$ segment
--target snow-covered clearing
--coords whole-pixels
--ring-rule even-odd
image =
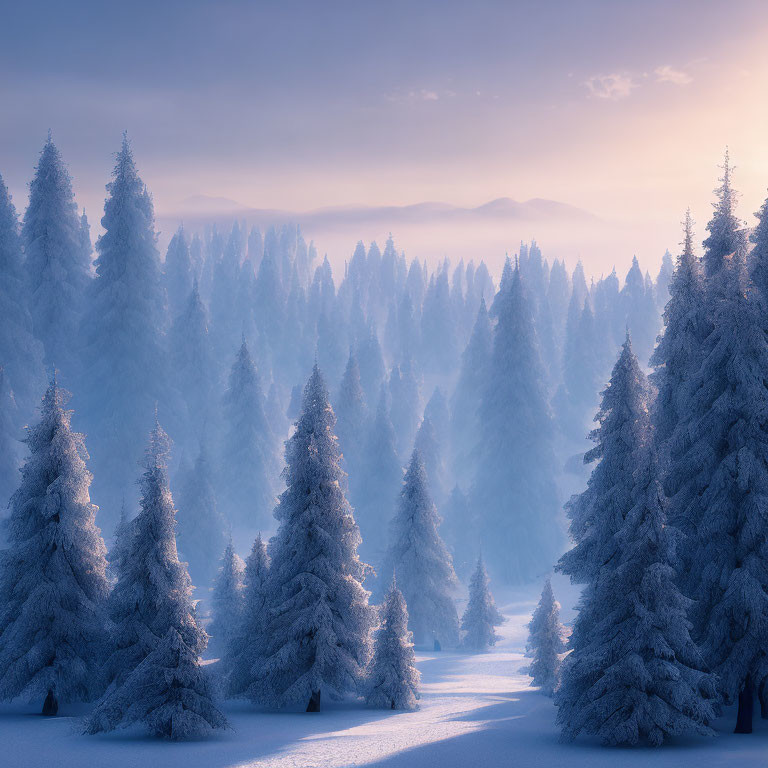
[[[526,632],[525,627],[537,597],[538,586],[523,597],[509,594],[497,601],[509,620],[500,630],[503,640],[494,652],[479,655],[421,652],[417,656],[423,684],[420,710],[411,714],[366,710],[362,704],[324,702],[323,713],[258,713],[246,704],[229,703],[224,708],[234,730],[216,739],[192,743],[167,743],[147,738],[130,731],[95,737],[81,736],[79,717],[41,718],[33,708],[5,704],[0,711],[0,765],[10,768],[102,768],[198,768],[342,768],[348,766],[385,766],[389,768],[448,768],[470,766],[563,766],[592,768],[621,766],[726,766],[738,760],[740,765],[764,765],[768,748],[768,723],[755,717],[755,733],[750,736],[731,735],[734,713],[729,710],[718,724],[720,732],[716,739],[694,738],[679,740],[660,749],[605,749],[584,738],[573,744],[559,744],[552,702],[528,686],[529,678],[518,670],[526,663],[522,654]],[[571,593],[558,578],[554,589],[566,606],[564,617],[568,619]]]

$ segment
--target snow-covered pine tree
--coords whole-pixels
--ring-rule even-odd
[[[393,577],[392,582],[381,610],[381,624],[375,636],[374,654],[367,686],[366,702],[370,707],[395,710],[414,710],[418,708],[420,674],[416,668],[412,638],[412,634],[408,629],[408,612],[406,602]]]
[[[375,566],[380,564],[386,551],[387,527],[396,503],[402,480],[402,467],[397,453],[395,434],[389,413],[386,385],[382,385],[376,415],[369,427],[363,447],[360,466],[357,475],[350,477],[351,498],[354,504],[356,519],[360,528],[362,539],[360,550]]]
[[[79,330],[87,286],[90,282],[90,261],[82,246],[78,211],[73,194],[71,180],[60,154],[49,133],[48,139],[41,153],[34,177],[30,184],[29,204],[25,212],[22,231],[25,253],[25,267],[29,288],[30,308],[35,334],[44,346],[44,359],[47,366],[57,365],[63,371],[66,383],[75,375],[76,357],[78,353]]]
[[[712,676],[701,671],[702,659],[690,636],[686,613],[690,603],[675,586],[675,530],[666,524],[663,495],[650,432],[647,384],[627,339],[603,397],[592,458],[601,458],[580,503],[571,506],[572,534],[577,546],[562,558],[558,567],[578,582],[586,583],[570,643],[571,653],[562,663],[560,685],[555,695],[563,738],[573,739],[581,732],[599,736],[605,744],[635,744],[641,740],[657,746],[670,736],[692,732],[710,733],[707,723],[712,719],[715,688]],[[622,463],[626,468],[611,487],[608,482]]]
[[[461,644],[463,648],[473,651],[485,651],[496,644],[499,638],[495,632],[495,627],[504,623],[505,619],[498,610],[489,588],[489,580],[482,557],[479,557],[469,585],[469,600],[461,621],[461,630],[463,634]]]
[[[367,336],[359,342],[356,353],[360,374],[360,380],[365,396],[365,402],[371,406],[379,395],[382,384],[385,380],[386,372],[380,344],[374,325],[369,323],[369,330]]]
[[[495,328],[492,358],[479,413],[481,437],[477,453],[476,470],[472,492],[474,506],[481,518],[483,550],[492,574],[508,583],[522,583],[539,573],[560,549],[561,539],[556,523],[558,502],[553,473],[556,465],[552,447],[553,432],[535,334],[519,270],[515,267],[508,287],[498,303],[498,322]]]
[[[123,501],[121,508],[120,520],[116,527],[112,545],[108,551],[106,556],[107,562],[107,575],[111,580],[116,582],[124,568],[126,559],[129,555],[131,548],[131,538],[133,531],[133,520],[129,517],[125,501]]]
[[[32,415],[45,381],[42,361],[43,347],[33,334],[33,324],[28,305],[28,284],[25,278],[21,243],[17,214],[10,195],[2,177],[0,177],[0,364],[3,368],[7,387],[19,411],[13,419],[13,427],[20,428]]]
[[[193,287],[194,277],[189,247],[184,229],[181,225],[171,239],[166,254],[163,273],[164,283],[168,298],[170,317],[175,318],[183,312]]]
[[[687,538],[683,588],[695,602],[691,613],[695,634],[709,668],[719,676],[721,693],[727,704],[739,698],[736,732],[750,733],[754,692],[759,692],[764,714],[768,714],[768,538],[768,468],[764,459],[768,450],[768,429],[763,415],[768,408],[768,394],[763,375],[768,366],[768,346],[765,329],[768,306],[760,291],[748,285],[744,250],[740,250],[709,278],[707,307],[714,309],[713,328],[702,348],[701,365],[687,388],[688,410],[678,429],[687,439],[673,437],[668,484],[674,493],[670,502],[675,521]]]
[[[71,432],[71,412],[64,408],[67,395],[58,385],[54,377],[42,401],[40,421],[27,432],[28,457],[22,469],[21,483],[11,499],[10,516],[6,521],[8,548],[1,552],[0,567],[0,700],[21,696],[43,702],[43,714],[56,715],[59,704],[87,700],[97,693],[98,661],[106,635],[104,608],[108,592],[104,543],[95,522],[96,507],[89,500],[90,475],[84,462],[88,457],[82,435]]]
[[[144,470],[141,480],[140,511],[132,522],[129,551],[123,562],[117,583],[109,596],[108,613],[114,626],[110,652],[105,667],[108,682],[112,684],[106,695],[124,682],[138,666],[161,642],[171,628],[177,631],[194,654],[202,653],[207,641],[207,634],[198,625],[192,600],[192,585],[185,564],[178,559],[175,532],[176,515],[167,477],[167,462],[170,449],[170,440],[157,421],[151,433],[143,464]]]
[[[419,382],[414,371],[414,360],[407,360],[402,365],[394,367],[391,372],[389,384],[390,390],[390,414],[395,431],[399,455],[407,456],[412,447],[415,436],[419,423],[419,418],[422,413]]]
[[[127,678],[124,683],[101,700],[86,722],[85,733],[91,735],[126,727],[138,723],[143,724],[151,735],[175,741],[202,738],[227,727],[226,717],[215,707],[212,688],[205,670],[201,665],[197,650],[186,642],[174,627],[169,627],[166,634]]]
[[[390,545],[385,576],[396,573],[409,610],[410,621],[415,640],[418,645],[436,642],[445,647],[455,647],[458,642],[458,620],[456,608],[451,592],[458,586],[450,555],[438,531],[440,519],[429,492],[425,467],[417,450],[414,450],[405,476],[398,507],[391,524]]]
[[[215,581],[211,600],[212,618],[209,628],[210,641],[209,647],[221,657],[225,654],[238,630],[242,614],[245,564],[235,551],[230,539],[222,558],[219,572]]]
[[[17,419],[17,408],[11,392],[8,386],[3,368],[0,366],[0,509],[5,509],[10,498],[17,486],[19,478],[20,450],[21,446],[17,437],[16,423]]]
[[[171,362],[171,380],[186,405],[188,439],[212,439],[204,432],[209,432],[218,424],[219,372],[209,332],[207,313],[200,296],[197,280],[195,279],[184,310],[174,321],[169,336],[169,358]]]
[[[703,261],[705,277],[708,280],[718,273],[726,262],[728,256],[744,248],[744,235],[741,229],[742,223],[735,215],[737,196],[731,185],[732,168],[730,164],[729,152],[726,148],[722,169],[723,174],[720,178],[720,185],[715,191],[717,200],[713,203],[714,213],[706,228],[710,235],[703,242],[704,250]]]
[[[447,475],[442,452],[442,447],[438,439],[435,428],[430,418],[425,415],[414,440],[414,446],[421,456],[427,475],[430,491],[434,500],[442,506],[447,494]]]
[[[356,690],[371,656],[370,634],[375,617],[362,583],[369,569],[357,556],[360,534],[343,490],[345,484],[334,429],[335,418],[321,373],[316,364],[304,392],[302,411],[295,430],[286,444],[286,486],[274,513],[281,525],[271,544],[272,564],[269,574],[269,615],[264,656],[251,698],[276,707],[307,701],[307,711],[318,711],[323,690],[338,696]]]
[[[615,556],[617,548],[616,535],[633,505],[634,472],[633,453],[646,438],[648,398],[647,382],[632,351],[628,333],[612,372],[609,384],[603,391],[601,405],[595,417],[598,426],[588,435],[596,445],[584,455],[585,465],[597,461],[583,493],[571,497],[564,507],[570,520],[570,536],[575,546],[561,557],[557,569],[570,576],[575,583],[591,583],[597,579],[601,564],[611,561]],[[578,621],[583,625],[586,615],[582,609]]]
[[[248,530],[257,529],[268,522],[268,512],[274,505],[274,491],[272,478],[277,474],[277,459],[275,451],[275,440],[264,412],[264,397],[260,378],[251,357],[247,343],[243,340],[230,373],[228,388],[224,397],[224,430],[220,466],[220,496],[226,507],[231,522]]]
[[[260,533],[255,540],[250,555],[246,559],[240,618],[231,637],[223,659],[224,670],[227,675],[227,694],[232,697],[246,696],[255,678],[255,665],[265,649],[264,631],[267,623],[267,580],[270,564],[265,544]]]
[[[687,384],[698,369],[702,345],[711,328],[704,302],[704,287],[699,262],[693,251],[693,224],[689,209],[685,215],[683,248],[669,284],[669,300],[664,311],[665,329],[651,358],[651,365],[655,368],[651,378],[658,392],[654,405],[654,437],[662,457],[666,457],[669,441],[688,406],[687,397]]]
[[[342,378],[336,401],[335,413],[337,418],[336,425],[336,430],[345,468],[350,477],[356,477],[359,471],[366,419],[366,406],[360,380],[360,373],[356,358],[351,349],[345,373]]]
[[[552,696],[558,684],[561,659],[566,650],[565,630],[560,621],[560,606],[554,597],[550,579],[546,579],[540,600],[528,626],[529,633],[526,648],[526,656],[533,658],[527,672],[532,678],[533,685],[539,687],[547,696]]]
[[[470,339],[463,353],[459,377],[451,402],[452,411],[451,430],[453,453],[452,457],[454,470],[458,477],[468,485],[475,470],[471,459],[479,441],[478,426],[478,413],[484,386],[488,376],[493,346],[492,329],[484,298],[480,305]]]
[[[97,241],[96,277],[90,284],[90,294],[82,325],[84,351],[81,387],[84,417],[91,439],[95,470],[95,486],[104,509],[109,505],[116,515],[122,498],[134,499],[132,468],[141,458],[143,437],[151,430],[151,415],[156,405],[166,406],[168,396],[163,334],[166,325],[165,300],[156,240],[152,199],[136,168],[128,140],[125,135],[108,190],[102,221],[104,232]]]
[[[181,476],[178,498],[177,541],[181,555],[187,563],[192,581],[200,590],[200,596],[206,594],[215,574],[217,558],[225,545],[225,536],[228,525],[218,506],[214,485],[213,469],[205,444],[202,443],[195,464]]]

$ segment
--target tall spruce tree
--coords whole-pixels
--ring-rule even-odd
[[[166,254],[163,273],[165,287],[168,299],[170,316],[174,319],[183,312],[195,280],[188,241],[182,225],[181,225],[171,239]]]
[[[247,343],[243,340],[230,373],[229,385],[224,397],[224,428],[219,477],[220,496],[225,505],[232,523],[249,530],[257,529],[268,522],[268,511],[273,508],[274,496],[273,478],[278,473],[274,437],[264,411],[264,397],[260,378],[250,355]]]
[[[140,486],[141,490],[140,511],[133,521],[128,552],[122,563],[118,580],[109,598],[108,613],[113,625],[113,636],[105,670],[110,685],[106,698],[125,682],[150,653],[156,649],[172,628],[179,633],[185,645],[195,654],[202,653],[207,641],[207,635],[197,622],[192,597],[192,584],[185,564],[179,561],[175,537],[176,514],[167,478],[167,463],[170,450],[170,440],[156,420],[146,449]]]
[[[217,558],[225,545],[225,535],[228,528],[228,524],[218,505],[214,484],[214,470],[206,446],[202,443],[194,465],[181,472],[178,497],[177,538],[178,548],[188,567],[192,581],[200,590],[199,596],[206,594],[215,574]]]
[[[606,744],[635,744],[642,740],[658,746],[668,737],[692,732],[709,734],[708,722],[712,719],[715,690],[713,676],[701,671],[702,659],[689,633],[690,627],[686,614],[690,604],[675,585],[675,530],[666,524],[665,505],[652,440],[648,410],[648,387],[627,339],[604,395],[594,436],[597,445],[591,458],[601,459],[580,502],[571,506],[574,549],[560,560],[559,568],[585,586],[570,643],[571,653],[563,662],[556,704],[564,738],[571,739],[582,733],[597,735]],[[624,470],[611,485],[611,473],[623,466]]]
[[[689,209],[685,216],[683,248],[669,284],[669,300],[664,311],[664,331],[651,358],[651,365],[655,368],[651,378],[658,392],[654,405],[654,436],[662,456],[666,456],[669,441],[688,408],[687,395],[688,383],[698,370],[702,345],[711,327],[706,315],[704,299],[704,287],[699,262],[693,251],[693,224]]]
[[[256,678],[258,658],[264,654],[266,644],[265,629],[267,625],[268,611],[267,592],[270,561],[265,544],[260,533],[255,540],[246,562],[245,567],[240,619],[233,632],[223,660],[227,679],[226,689],[229,696],[235,697],[247,695]]]
[[[768,406],[768,392],[764,385],[764,372],[768,363],[768,344],[765,331],[766,302],[759,291],[748,285],[744,251],[739,251],[710,278],[708,307],[714,308],[713,329],[703,345],[700,368],[687,387],[688,410],[677,431],[686,433],[687,439],[673,437],[669,475],[673,519],[686,536],[684,588],[695,603],[692,614],[696,634],[709,667],[719,675],[721,693],[727,704],[739,698],[737,732],[751,732],[754,691],[759,691],[765,715],[768,705],[768,570],[766,558],[768,551],[768,469],[765,458],[768,447],[768,433],[763,416]]]
[[[726,149],[722,169],[723,174],[720,178],[720,186],[715,190],[716,200],[713,204],[714,213],[706,228],[710,235],[703,242],[704,250],[703,261],[705,276],[708,280],[720,272],[728,257],[744,247],[744,236],[741,230],[742,224],[735,214],[737,195],[732,186],[731,174],[733,170],[731,166],[728,149]]]
[[[221,656],[225,654],[238,630],[242,619],[245,564],[235,551],[231,539],[224,552],[218,574],[215,581],[211,598],[212,618],[209,628],[210,641],[208,646]]]
[[[405,476],[398,508],[392,521],[386,575],[395,573],[409,609],[411,627],[417,644],[437,643],[441,646],[455,647],[458,642],[458,618],[455,604],[451,593],[457,584],[450,555],[438,531],[440,519],[429,492],[425,468],[419,453],[415,449]]]
[[[482,557],[479,557],[469,585],[469,600],[461,621],[462,639],[462,647],[474,651],[484,651],[495,645],[499,638],[495,632],[495,627],[501,625],[505,620],[496,607],[494,599],[489,588],[489,580]]]
[[[159,257],[157,252],[152,199],[137,171],[128,139],[124,136],[110,183],[102,221],[104,232],[97,241],[96,277],[91,283],[89,301],[83,320],[84,368],[81,387],[85,421],[91,438],[96,473],[95,487],[103,506],[118,511],[121,499],[134,497],[131,469],[141,458],[143,436],[150,432],[152,411],[158,403],[163,407],[168,403],[167,378],[163,340],[166,318]]]
[[[420,674],[416,668],[412,638],[412,634],[408,629],[408,612],[405,600],[393,579],[381,610],[381,625],[376,633],[374,654],[367,688],[366,701],[369,707],[396,710],[415,710],[418,706]]]
[[[366,417],[366,406],[360,380],[360,373],[356,358],[351,349],[345,373],[342,379],[336,401],[335,413],[337,418],[336,427],[340,449],[342,453],[345,469],[351,477],[356,477],[359,470]]]
[[[480,514],[483,548],[493,574],[507,583],[523,583],[533,577],[558,553],[561,538],[555,520],[558,504],[553,474],[555,463],[552,447],[552,427],[550,413],[544,395],[544,387],[535,334],[519,270],[515,267],[505,296],[497,297],[498,321],[494,331],[494,344],[490,368],[480,408],[480,441],[473,488],[474,505]]]
[[[402,481],[402,468],[397,452],[394,428],[390,419],[386,387],[382,386],[375,418],[368,428],[362,452],[358,473],[350,478],[351,497],[355,506],[356,516],[362,535],[361,551],[375,566],[381,563],[387,548],[387,528],[393,512]]]
[[[32,319],[29,310],[29,297],[28,284],[25,277],[18,219],[12,200],[4,181],[0,176],[0,364],[3,368],[7,387],[18,410],[13,419],[13,428],[20,428],[32,414],[44,385],[42,357],[43,353],[42,345],[34,336]]]
[[[29,203],[25,213],[22,231],[25,253],[25,267],[29,286],[30,308],[35,334],[44,346],[46,366],[59,366],[68,382],[75,372],[81,318],[84,307],[85,293],[90,280],[90,259],[83,249],[80,229],[81,225],[69,175],[58,150],[49,134],[30,185]]]
[[[209,332],[207,312],[200,297],[197,280],[195,279],[183,310],[173,323],[169,337],[169,357],[171,364],[171,381],[184,402],[187,414],[187,441],[209,439],[216,434],[216,426],[219,422],[218,402],[219,396],[219,370]]]
[[[540,600],[528,626],[529,633],[526,648],[526,655],[532,658],[528,671],[534,685],[547,695],[552,696],[558,684],[561,659],[566,650],[565,631],[559,616],[560,605],[554,598],[550,579],[546,579]]]
[[[344,481],[334,429],[335,419],[322,376],[316,365],[304,391],[302,411],[293,434],[286,444],[286,487],[274,512],[280,527],[271,544],[272,564],[269,574],[269,616],[264,657],[251,697],[275,707],[307,701],[307,711],[318,711],[323,690],[338,696],[357,689],[370,658],[371,647],[370,634],[375,617],[362,584],[369,567],[358,559],[359,531],[343,491]]]
[[[492,329],[486,306],[485,299],[482,298],[470,339],[463,354],[459,378],[451,401],[452,411],[451,428],[454,471],[465,484],[469,483],[475,470],[471,459],[479,442],[478,425],[480,404],[484,385],[487,380],[493,347]]]
[[[42,702],[44,715],[56,715],[59,704],[88,700],[97,693],[98,661],[106,635],[104,608],[108,592],[104,543],[95,522],[96,507],[89,500],[90,475],[84,462],[88,458],[83,436],[70,430],[72,412],[64,409],[67,393],[60,389],[54,377],[43,399],[39,422],[28,430],[26,441],[30,453],[23,467],[21,483],[12,498],[10,516],[6,522],[8,548],[1,553],[0,568],[0,699],[22,696]]]

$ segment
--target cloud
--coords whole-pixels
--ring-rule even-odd
[[[694,79],[685,71],[676,69],[669,65],[658,66],[654,71],[657,82],[675,84],[673,85],[684,86],[690,84]]]
[[[583,83],[588,90],[589,96],[595,98],[613,100],[618,100],[626,98],[630,95],[632,90],[639,86],[634,81],[630,75],[622,73],[611,73],[611,74],[592,76]]]

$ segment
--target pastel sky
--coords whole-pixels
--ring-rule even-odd
[[[341,2],[196,2],[63,2],[28,0],[5,5],[0,33],[0,170],[20,204],[47,130],[51,128],[75,180],[78,197],[98,218],[114,153],[124,129],[129,130],[141,169],[160,213],[174,211],[187,196],[202,194],[231,198],[249,206],[303,210],[331,205],[396,205],[432,200],[475,206],[497,197],[548,198],[579,206],[620,227],[627,239],[614,248],[657,262],[664,247],[676,248],[682,212],[690,204],[701,229],[706,221],[724,147],[729,144],[744,219],[760,206],[768,183],[768,4],[757,0],[607,2],[373,1]],[[546,231],[535,236],[546,245]]]

